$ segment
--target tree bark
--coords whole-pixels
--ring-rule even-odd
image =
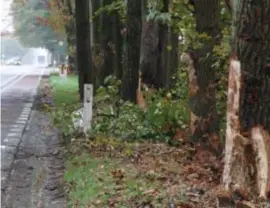
[[[169,78],[170,78],[178,71],[179,63],[179,45],[178,34],[172,29],[174,28],[169,28],[169,45],[171,46],[171,50],[168,53],[168,62],[169,74]],[[170,81],[170,85],[171,87],[171,83]]]
[[[99,87],[102,80],[100,78],[100,74],[102,63],[103,56],[101,55],[100,40],[101,33],[100,29],[101,23],[101,16],[96,16],[98,17],[92,18],[93,42],[92,48],[93,58],[93,63],[95,78],[95,84],[97,89]],[[102,4],[102,0],[91,0],[92,8],[92,17],[100,8]]]
[[[114,64],[114,60],[115,56],[114,55],[113,32],[113,28],[115,27],[112,15],[108,14],[107,10],[105,13],[104,11],[101,17],[101,29],[100,38],[101,38],[100,42],[101,52],[103,55],[103,64],[99,75],[99,79],[102,81],[108,76],[112,74],[113,74],[114,70],[113,68]],[[112,3],[112,0],[103,0],[103,5],[101,6],[105,6],[108,5]]]
[[[124,61],[125,61],[123,70],[122,85],[121,92],[123,100],[128,101],[126,100],[136,103],[136,93],[138,85],[138,79],[140,52],[141,30],[141,0],[127,0],[127,21],[126,26],[127,24],[126,41],[125,52],[126,52]]]
[[[147,20],[148,11],[147,4],[148,4],[147,0],[142,0],[142,28],[141,41],[140,62],[139,69],[141,73],[141,82],[149,86],[153,86],[156,87],[157,83],[155,83],[155,79],[157,71],[157,66],[158,44],[158,23],[153,20]]]
[[[70,24],[66,26],[67,43],[68,45],[68,64],[72,72],[76,72],[77,71],[76,62],[76,52],[73,50],[76,50],[76,42],[75,33],[76,31],[72,29],[71,22]]]
[[[69,67],[72,72],[76,72],[77,71],[76,62],[76,52],[73,51],[76,49],[76,32],[75,23],[73,19],[73,18],[65,25],[66,36],[68,47],[68,63]],[[68,16],[71,17],[74,17],[74,13],[71,2],[70,0],[62,0],[61,3],[62,4],[61,7],[63,7],[63,13]],[[71,49],[73,53],[70,52]]]
[[[169,69],[167,64],[168,58],[168,48],[167,50],[168,42],[168,34],[169,30],[168,29],[168,25],[163,23],[160,23],[159,26],[159,30],[158,35],[159,33],[158,52],[158,61],[156,77],[155,78],[157,85],[158,88],[164,88],[169,86],[169,80],[170,82],[169,76],[170,74]],[[163,0],[163,7],[162,12],[167,13],[169,10],[169,0]]]
[[[223,175],[223,184],[226,190],[236,191],[243,190],[249,193],[255,193],[260,197],[267,198],[269,193],[270,183],[270,107],[269,103],[270,99],[270,6],[270,0],[243,1],[237,0],[233,7],[234,18],[232,54],[230,62],[228,92],[227,115],[225,158],[225,163]]]
[[[212,54],[214,45],[217,44],[220,38],[220,32],[218,24],[219,22],[219,0],[200,0],[194,1],[196,25],[196,31],[199,33],[205,33],[212,38],[209,42],[203,42],[203,46],[190,52],[190,56],[192,60],[192,67],[189,67],[189,104],[191,112],[190,119],[190,130],[192,141],[197,143],[217,154],[221,154],[221,148],[219,138],[219,125],[216,107],[215,86],[215,70],[212,66],[213,62]]]
[[[122,47],[123,41],[121,33],[121,23],[119,15],[115,13],[113,16],[114,25],[113,30],[113,35],[114,51],[114,73],[117,78],[120,79],[122,78]]]
[[[76,37],[77,43],[76,47],[77,51],[77,65],[79,73],[79,82],[80,100],[83,101],[84,95],[84,84],[89,83],[93,84],[94,78],[93,76],[92,63],[91,45],[90,40],[90,23],[89,18],[90,20],[89,11],[89,0],[75,0],[76,14]]]
[[[157,87],[156,77],[157,75],[157,66],[158,62],[157,58],[158,52],[158,24],[153,20],[148,20],[147,22],[146,18],[147,17],[143,18],[142,27],[141,44],[140,65],[139,67],[142,74],[142,82],[147,85]]]

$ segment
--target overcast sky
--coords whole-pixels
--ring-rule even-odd
[[[0,0],[0,10],[1,20],[0,27],[0,31],[12,31],[12,18],[10,14],[9,16],[10,12],[10,8],[12,1],[13,0]]]

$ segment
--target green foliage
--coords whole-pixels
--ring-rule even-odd
[[[54,126],[60,131],[63,141],[63,142],[67,142],[71,140],[76,133],[76,129],[74,127],[72,120],[71,113],[76,110],[80,106],[78,105],[72,105],[62,104],[60,107],[52,109],[50,109],[50,112]]]
[[[52,87],[52,94],[55,107],[53,108],[48,108],[49,113],[50,112],[52,119],[53,123],[58,129],[61,133],[64,139],[69,138],[69,140],[73,137],[76,132],[74,128],[71,116],[71,113],[76,110],[81,106],[78,102],[79,99],[78,94],[78,85],[77,76],[69,76],[65,79],[62,78],[57,75],[51,75],[49,79],[50,86]]]
[[[171,88],[169,91],[169,93],[171,93],[174,99],[180,100],[180,102],[186,102],[188,99],[188,74],[186,68],[186,66],[182,63],[180,63],[179,71],[178,69],[176,72],[172,77],[171,80],[172,83]]]
[[[179,86],[183,84],[178,81],[173,89],[167,92],[163,91],[158,92],[152,95],[151,94],[147,95],[148,107],[147,111],[142,111],[138,106],[128,102],[124,102],[120,100],[119,91],[121,82],[111,75],[104,80],[103,87],[100,87],[97,91],[94,100],[94,114],[91,134],[96,136],[102,134],[118,137],[124,139],[146,139],[161,140],[167,142],[173,135],[178,127],[185,129],[188,118],[188,110],[186,104],[186,99],[182,99],[188,96],[186,94],[186,87],[179,91]],[[50,82],[53,88],[53,94],[56,107],[51,113],[54,124],[62,133],[62,135],[70,140],[76,132],[73,126],[71,115],[73,111],[77,110],[81,106],[76,101],[77,98],[75,80],[71,78],[69,81],[64,81],[60,78],[52,76]]]
[[[118,96],[120,83],[115,81],[115,77],[106,88],[103,87],[97,90],[97,94],[95,100],[96,109],[95,110],[96,114],[93,125],[93,134],[106,134],[111,135],[125,139],[150,139],[167,141],[173,134],[177,127],[187,128],[185,124],[188,118],[187,109],[185,104],[185,100],[180,101],[180,100],[171,101],[170,99],[169,93],[173,94],[177,94],[184,97],[184,92],[180,92],[176,90],[172,90],[172,93],[158,92],[156,94],[147,96],[148,103],[148,107],[146,111],[140,110],[137,105],[127,102],[122,102]]]
[[[24,2],[18,1],[14,1],[11,8],[13,12],[13,20],[15,32],[15,35],[19,37],[20,42],[25,46],[32,47],[44,47],[51,51],[55,51],[61,54],[65,53],[65,48],[58,45],[58,41],[63,41],[61,37],[58,36],[46,22],[47,17],[50,15],[48,8],[46,6],[45,2],[41,3],[40,1],[36,0]]]
[[[222,32],[223,36],[223,38],[220,44],[216,46],[215,47],[213,51],[214,62],[213,66],[216,70],[216,78],[218,81],[216,84],[216,93],[217,105],[218,113],[220,117],[221,121],[221,135],[225,134],[226,112],[227,97],[228,75],[228,70],[229,66],[228,63],[231,48],[230,46],[231,28],[229,27],[225,27]]]
[[[161,12],[161,11],[163,7],[163,3],[160,1],[155,1],[151,0],[147,2],[148,14],[146,19],[149,20],[156,20],[154,21],[160,22],[168,25],[171,20],[171,14],[166,12]]]
[[[115,13],[118,14],[122,22],[125,22],[126,18],[126,6],[125,1],[121,0],[115,0],[110,4],[106,5],[99,8],[92,17],[93,19],[98,17],[99,16],[103,13],[105,12],[109,14]]]
[[[1,54],[4,55],[3,59],[6,59],[11,58],[17,56],[21,57],[22,56],[28,52],[28,49],[22,47],[18,40],[16,38],[8,37],[1,37]]]

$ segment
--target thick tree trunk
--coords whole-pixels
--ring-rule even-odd
[[[92,66],[91,44],[90,41],[90,23],[89,18],[90,20],[89,11],[89,0],[77,0],[75,1],[76,9],[76,33],[77,47],[76,45],[77,53],[77,65],[79,72],[79,81],[80,99],[82,102],[84,95],[84,84],[87,83],[91,83],[93,84],[94,79],[93,75]]]
[[[98,16],[92,19],[93,41],[92,50],[93,59],[93,63],[95,78],[95,85],[97,89],[99,87],[102,80],[100,79],[100,75],[101,67],[103,64],[103,57],[101,53],[100,42],[101,30],[100,32],[101,20],[101,16]],[[100,8],[102,4],[102,0],[91,0],[92,8],[92,17]]]
[[[123,100],[128,100],[135,103],[136,101],[136,93],[138,85],[138,77],[140,53],[141,31],[141,0],[127,0],[127,21],[126,46],[125,50],[126,54],[123,73],[122,81],[122,85],[121,92]]]
[[[219,0],[197,0],[199,1],[194,1],[195,7],[196,29],[198,33],[205,33],[212,38],[209,42],[205,43],[203,47],[196,49],[190,53],[193,67],[189,67],[189,98],[191,114],[190,117],[190,132],[192,137],[192,141],[198,143],[208,149],[220,155],[221,151],[219,136],[219,127],[216,107],[215,88],[215,70],[212,66],[213,62],[212,55],[213,46],[220,40],[220,32],[218,24],[219,20]]]
[[[142,27],[141,42],[140,63],[139,69],[141,73],[141,82],[148,85],[149,86],[155,86],[156,88],[157,83],[155,83],[155,79],[157,71],[157,66],[158,44],[158,23],[153,20],[147,20],[146,17],[148,15],[147,0],[142,0]]]
[[[140,70],[142,74],[142,82],[147,85],[152,86],[151,85],[156,87],[158,83],[154,82],[156,81],[155,79],[157,75],[157,66],[158,62],[157,58],[158,52],[158,25],[155,21],[151,20],[147,21],[144,17],[142,27],[141,45],[140,64]]]
[[[243,1],[237,0],[234,5],[234,23],[233,34],[234,38],[232,50],[232,55],[230,63],[227,111],[227,125],[226,138],[225,161],[223,176],[223,184],[226,190],[236,191],[240,189],[250,193],[251,192],[256,193],[259,197],[267,198],[269,193],[270,183],[270,107],[269,103],[270,99],[270,6],[270,0]]]

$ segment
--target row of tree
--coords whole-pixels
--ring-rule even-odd
[[[268,195],[270,180],[270,104],[270,0],[233,1],[217,0],[197,0],[193,1],[169,0],[67,0],[21,1],[17,0],[14,4],[20,7],[22,13],[15,18],[17,25],[16,30],[24,42],[40,37],[40,30],[46,30],[46,35],[40,39],[49,50],[56,51],[55,44],[51,45],[43,40],[49,40],[51,36],[65,38],[69,51],[69,61],[75,71],[79,72],[80,96],[83,100],[83,84],[88,83],[94,84],[95,89],[101,85],[104,78],[112,74],[122,81],[121,94],[122,100],[136,102],[139,74],[140,70],[142,82],[150,87],[157,89],[169,89],[172,83],[171,77],[179,70],[179,58],[182,53],[182,58],[187,64],[189,86],[190,132],[191,138],[218,155],[222,153],[221,141],[219,131],[219,120],[216,106],[217,84],[221,79],[220,74],[226,77],[226,73],[223,69],[229,64],[227,103],[227,116],[225,158],[225,165],[223,177],[224,186],[228,189],[241,188],[256,192],[264,198]],[[26,25],[31,21],[23,16],[29,13],[37,17],[31,25]],[[35,24],[35,33],[30,32]],[[41,14],[40,8],[47,11]],[[229,54],[231,50],[230,61],[228,64]],[[27,31],[28,35],[22,32]]]

